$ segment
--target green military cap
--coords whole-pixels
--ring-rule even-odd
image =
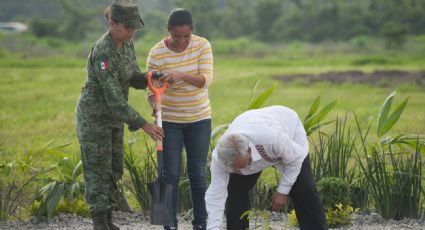
[[[119,22],[125,25],[125,26],[137,29],[144,27],[144,23],[140,17],[137,5],[135,4],[130,0],[114,0],[111,5],[110,8],[111,16],[114,21]]]

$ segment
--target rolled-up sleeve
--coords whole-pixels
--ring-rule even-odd
[[[282,158],[282,163],[276,166],[282,174],[277,190],[280,193],[285,194],[289,194],[289,193],[299,174],[301,169],[302,164],[304,160],[308,153],[308,143],[307,138],[301,123],[301,127],[298,125],[294,136],[291,140],[288,135],[284,134],[276,134],[273,147],[275,153],[279,153],[277,155]]]
[[[146,70],[149,71],[162,72],[158,61],[154,56],[151,49],[151,51],[149,53],[146,64]],[[148,87],[147,90],[147,95],[148,97],[153,95],[153,94]]]
[[[212,84],[213,76],[213,55],[211,46],[209,42],[205,39],[205,42],[204,42],[200,51],[199,60],[199,75],[205,78],[205,83],[202,88],[207,88]]]
[[[223,220],[224,211],[225,207],[225,203],[228,195],[227,187],[229,180],[229,173],[218,163],[216,159],[213,158],[210,168],[211,172],[211,183],[205,195],[206,207],[208,215],[207,230],[219,230]]]

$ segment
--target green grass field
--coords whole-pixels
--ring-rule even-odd
[[[210,89],[210,96],[213,112],[213,127],[228,122],[247,107],[252,90],[257,80],[261,80],[256,95],[276,83],[277,89],[266,102],[266,105],[280,104],[288,106],[298,111],[300,117],[304,117],[316,96],[322,95],[322,105],[334,99],[338,99],[338,104],[328,117],[344,116],[346,112],[355,111],[364,125],[371,123],[375,125],[380,106],[391,91],[398,90],[394,103],[398,105],[405,97],[410,97],[409,103],[403,115],[391,132],[395,134],[401,132],[425,135],[425,87],[407,83],[391,87],[379,87],[360,84],[337,84],[327,83],[307,84],[301,80],[289,84],[274,80],[271,76],[298,73],[321,73],[331,71],[361,70],[367,72],[378,70],[394,70],[417,71],[425,69],[425,56],[422,48],[418,50],[410,47],[406,52],[359,51],[335,47],[328,45],[317,47],[297,47],[293,45],[279,49],[270,55],[253,51],[245,55],[218,52],[215,56],[214,81]],[[38,148],[49,141],[56,138],[56,144],[72,143],[71,151],[78,151],[78,144],[75,130],[74,111],[81,87],[86,77],[84,58],[75,58],[58,57],[25,59],[16,57],[0,59],[0,145],[2,149],[0,156],[2,160],[10,160],[20,153],[32,148]],[[130,94],[130,103],[145,117],[149,117],[151,112],[146,102],[145,92],[132,90]],[[134,137],[142,141],[143,131],[134,134],[126,133],[126,141]],[[138,60],[143,70],[145,56],[140,56]],[[140,151],[143,145],[141,142],[134,147]]]

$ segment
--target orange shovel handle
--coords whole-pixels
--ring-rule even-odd
[[[167,82],[165,82],[162,86],[162,87],[157,88],[153,85],[152,78],[153,74],[149,71],[146,76],[148,85],[150,90],[153,92],[155,101],[156,114],[156,125],[160,127],[162,127],[162,111],[161,106],[162,108],[161,101],[161,95],[165,90],[167,86]],[[156,149],[158,151],[162,151],[163,149],[162,145],[162,141],[157,140],[157,144]]]
[[[167,86],[167,82],[166,82],[161,86],[163,87],[156,88],[153,84],[152,77],[153,75],[151,71],[149,71],[145,74],[147,74],[146,79],[147,77],[147,81],[149,88],[153,93],[155,97],[155,102],[157,103],[161,101],[161,94],[165,91]]]

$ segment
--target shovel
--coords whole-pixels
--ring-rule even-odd
[[[157,154],[157,162],[158,178],[153,182],[147,184],[148,188],[150,200],[150,223],[153,225],[161,225],[170,226],[174,225],[173,209],[172,204],[172,190],[173,188],[171,184],[166,184],[163,180],[162,172],[163,164],[163,150],[162,141],[157,140],[156,146]],[[152,82],[152,72],[147,72],[147,80],[149,88],[154,94],[156,113],[156,126],[162,127],[161,95],[165,90],[167,86],[167,82],[164,83],[162,87],[158,88],[155,87]]]

